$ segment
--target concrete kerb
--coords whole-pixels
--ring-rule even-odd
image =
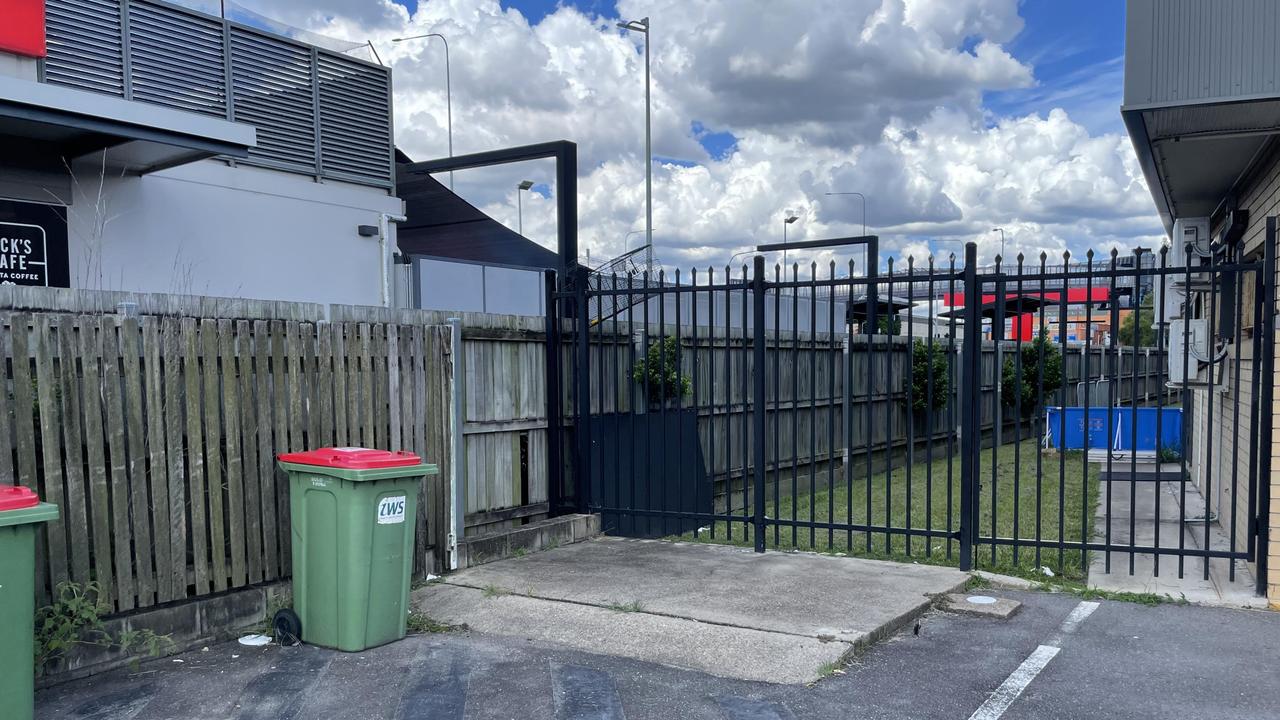
[[[1010,589],[1032,591],[1041,590],[1045,582],[1031,580],[1014,576],[1000,574],[982,570],[974,570],[972,575],[985,581],[996,587]]]

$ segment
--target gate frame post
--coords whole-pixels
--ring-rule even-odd
[[[587,289],[589,269],[579,265],[574,273],[573,284],[575,295],[575,311],[577,367],[574,405],[575,409],[575,427],[574,494],[578,512],[587,514],[590,510],[591,498],[591,449],[590,358],[589,340],[590,326]]]
[[[765,381],[766,352],[765,315],[765,261],[762,255],[756,254],[753,259],[753,274],[752,283],[753,305],[753,407],[754,521],[754,543],[756,552],[764,553],[766,535],[764,506],[766,494],[765,487],[766,386]]]
[[[1258,417],[1261,427],[1258,480],[1260,487],[1258,502],[1256,581],[1256,591],[1259,596],[1266,597],[1268,586],[1268,557],[1269,547],[1271,479],[1272,423],[1270,415],[1273,404],[1275,378],[1274,373],[1276,292],[1277,216],[1269,216],[1266,220],[1266,232],[1264,242],[1263,283],[1264,296],[1262,317],[1258,319],[1262,328],[1261,384]]]
[[[961,571],[972,570],[974,542],[976,530],[974,519],[976,504],[976,491],[981,443],[981,430],[979,397],[981,338],[981,288],[977,274],[977,244],[969,241],[965,246],[965,264],[963,274],[965,305],[961,358],[962,362],[960,387],[961,429],[960,536],[959,562]]]
[[[564,435],[561,361],[560,302],[556,296],[557,284],[557,272],[547,269],[544,273],[545,291],[545,357],[545,378],[547,429],[548,498],[550,513],[553,517],[563,510],[564,469],[563,452]]]

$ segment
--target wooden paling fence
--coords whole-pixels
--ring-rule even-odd
[[[197,317],[178,310],[164,315],[102,313],[102,297],[75,302],[74,291],[62,291],[57,299],[31,311],[31,303],[5,302],[0,312],[0,482],[25,484],[61,508],[61,518],[38,531],[37,589],[42,600],[62,581],[98,582],[119,612],[288,577],[291,569],[291,541],[287,481],[274,460],[276,453],[335,445],[359,445],[410,450],[441,466],[441,474],[425,479],[418,523],[417,572],[438,571],[448,527],[446,491],[449,466],[452,360],[448,325],[389,322],[327,322],[319,319],[318,306],[241,302],[224,306],[242,317]],[[210,312],[189,302],[186,311]]]

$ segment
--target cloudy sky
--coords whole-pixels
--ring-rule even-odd
[[[800,215],[787,234],[795,241],[861,233],[863,218],[859,197],[828,192],[861,192],[867,197],[865,222],[895,256],[960,253],[963,241],[976,240],[985,259],[1000,251],[997,226],[1005,228],[1009,253],[1154,245],[1162,235],[1160,223],[1120,120],[1124,3],[1109,0],[803,0],[237,0],[242,6],[329,37],[371,42],[394,69],[396,144],[414,160],[447,155],[444,49],[435,39],[392,44],[393,37],[434,31],[447,36],[451,53],[454,154],[560,139],[579,143],[580,242],[594,264],[623,252],[628,232],[644,228],[643,39],[615,28],[619,19],[652,18],[655,254],[667,268],[723,265],[732,253],[782,238],[785,211]],[[517,183],[526,178],[537,183],[522,204],[525,235],[554,247],[553,164],[547,161],[454,174],[456,191],[497,219],[515,228]],[[799,256],[804,262],[852,259],[840,253]]]

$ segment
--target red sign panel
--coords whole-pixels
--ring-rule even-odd
[[[7,52],[27,56],[41,58],[46,56],[45,19],[45,11],[44,0],[0,0],[0,52]]]

